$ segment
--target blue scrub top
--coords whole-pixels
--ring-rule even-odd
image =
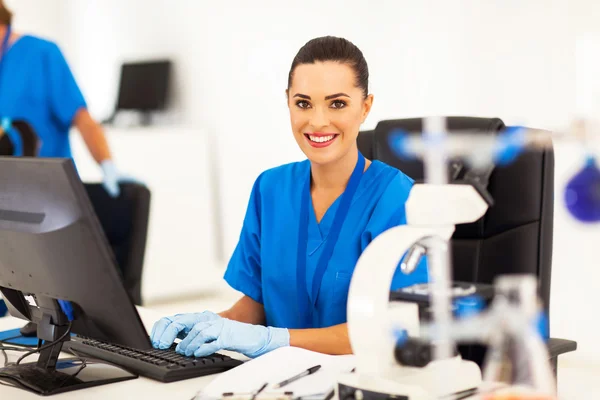
[[[41,141],[40,157],[72,157],[69,139],[69,130],[76,112],[86,106],[85,100],[62,53],[56,44],[36,37],[24,35],[10,46],[0,62],[0,117],[7,117],[13,120],[25,120],[31,125]]]
[[[310,161],[306,161],[288,164],[263,172],[254,184],[239,241],[226,270],[224,278],[235,289],[264,305],[267,326],[291,328],[302,327],[297,304],[296,267],[299,219],[303,185],[310,171]],[[414,181],[398,170],[378,161],[373,161],[362,177],[339,235],[337,243],[323,278],[312,323],[313,328],[327,327],[347,322],[347,302],[350,280],[359,256],[374,238],[389,228],[406,223],[405,204]],[[330,207],[318,224],[311,202],[309,213],[306,287],[311,288],[316,266],[340,201],[339,197]],[[392,289],[408,286],[417,283],[425,283],[428,279],[426,262],[422,262],[411,275],[404,275],[398,270],[394,277]]]

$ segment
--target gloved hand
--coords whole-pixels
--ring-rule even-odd
[[[151,340],[153,347],[161,349],[167,349],[173,344],[176,338],[184,339],[196,324],[203,322],[221,318],[220,316],[209,311],[205,311],[201,313],[194,313],[178,314],[174,316],[165,317],[156,322],[153,327],[151,334]]]
[[[108,159],[101,162],[101,168],[103,172],[104,176],[103,181],[103,186],[108,193],[112,197],[118,197],[120,193],[119,182],[119,174],[115,165],[113,161]]]
[[[119,183],[129,182],[136,183],[140,184],[141,182],[134,178],[122,174],[117,170],[116,166],[112,160],[108,159],[109,160],[105,160],[101,163],[101,167],[104,175],[103,186],[112,198],[120,196],[120,190]]]
[[[252,358],[284,346],[289,346],[290,337],[288,329],[268,327],[243,323],[221,317],[197,323],[185,338],[176,346],[176,351],[187,356],[204,357],[212,354],[220,350],[229,350],[238,352]]]

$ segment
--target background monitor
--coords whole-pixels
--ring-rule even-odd
[[[130,63],[126,63],[122,65],[116,110],[134,110],[146,112],[164,110],[167,105],[169,85],[171,70],[171,62],[168,60],[159,60]]]

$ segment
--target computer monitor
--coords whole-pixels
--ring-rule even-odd
[[[81,374],[75,379],[66,379],[69,375],[59,370],[58,358],[63,342],[70,339],[69,331],[83,336],[141,349],[151,349],[151,343],[137,311],[124,286],[113,254],[71,159],[53,159],[14,157],[0,157],[0,290],[12,315],[38,324],[38,338],[48,343],[61,339],[54,345],[41,351],[38,362],[0,368],[0,379],[28,389],[49,394],[127,379],[135,376],[128,373],[121,375],[103,370],[94,378],[92,368],[86,368],[87,379]],[[45,382],[46,387],[40,389],[39,382]]]
[[[165,109],[167,105],[170,73],[171,71],[171,61],[167,60],[157,60],[155,61],[149,61],[130,63],[124,63],[121,68],[121,74],[116,107],[116,111],[123,110],[134,110],[146,113],[154,111],[160,111]]]

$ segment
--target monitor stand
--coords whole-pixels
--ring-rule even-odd
[[[153,115],[151,111],[140,111],[140,125],[143,126],[148,126],[152,125],[152,117]]]
[[[20,388],[42,395],[50,395],[137,378],[138,376],[130,373],[118,367],[93,359],[83,357],[64,359],[59,359],[59,355],[65,342],[70,341],[70,335],[66,335],[64,339],[41,351],[37,362],[16,365],[12,364],[0,369],[0,382]],[[60,338],[67,331],[68,327],[51,324],[51,317],[45,313],[38,323],[38,338],[48,343],[52,342]]]

